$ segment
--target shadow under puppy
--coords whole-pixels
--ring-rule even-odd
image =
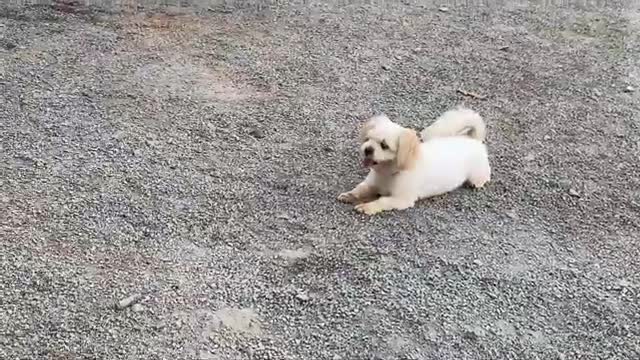
[[[467,183],[476,188],[482,187],[490,180],[491,172],[487,151],[484,141],[486,133],[485,123],[479,114],[472,110],[463,108],[455,108],[444,113],[431,125],[421,132],[422,142],[415,131],[396,124],[384,115],[378,115],[371,118],[364,124],[360,134],[361,145],[360,149],[364,166],[370,169],[368,176],[351,191],[340,194],[337,199],[343,202],[356,204],[355,209],[360,212],[371,215],[384,211],[406,209],[414,206],[417,200],[447,193]]]

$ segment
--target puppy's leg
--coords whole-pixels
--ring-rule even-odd
[[[362,182],[356,186],[353,190],[343,193],[338,196],[338,200],[345,203],[351,203],[351,204],[367,199],[373,198],[377,194],[377,190],[372,186],[365,182]]]
[[[370,202],[360,204],[355,206],[355,209],[359,212],[364,213],[368,215],[373,215],[379,213],[383,211],[396,210],[401,210],[409,208],[413,206],[416,201],[411,199],[401,197],[385,196]]]
[[[470,175],[468,181],[474,188],[478,189],[483,187],[486,183],[490,181],[491,175],[491,170],[487,160],[485,160],[477,165],[473,170]]]

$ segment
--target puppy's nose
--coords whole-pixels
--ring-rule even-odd
[[[372,147],[369,146],[365,148],[364,151],[365,156],[369,156],[373,154],[374,150]]]

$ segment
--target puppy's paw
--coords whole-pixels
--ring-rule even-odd
[[[351,204],[355,203],[357,200],[356,196],[351,192],[346,192],[341,194],[340,194],[337,199],[341,202]]]
[[[491,179],[491,175],[490,168],[486,168],[482,169],[471,174],[470,178],[468,180],[472,187],[476,189],[480,189],[484,187]]]
[[[473,189],[478,190],[483,188],[489,181],[489,179],[484,179],[480,178],[482,179],[476,179],[469,181],[469,186]]]
[[[355,210],[361,213],[363,213],[367,215],[374,215],[383,211],[383,209],[374,201],[375,202],[371,202],[359,204],[355,206]]]

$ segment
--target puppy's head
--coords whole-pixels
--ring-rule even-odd
[[[362,144],[360,150],[363,160],[363,166],[380,170],[387,168],[391,169],[406,170],[411,168],[415,163],[420,142],[418,137],[415,131],[405,128],[393,122],[384,115],[379,115],[371,118],[365,123],[360,132],[360,140]]]

